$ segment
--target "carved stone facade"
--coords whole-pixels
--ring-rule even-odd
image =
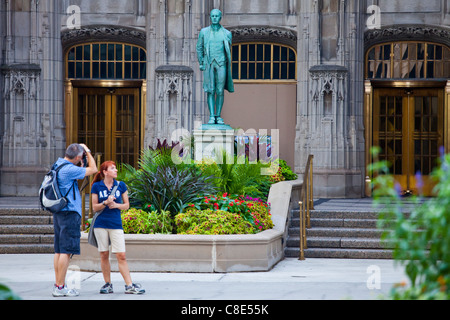
[[[178,129],[184,129],[193,132],[194,117],[192,96],[193,80],[193,71],[190,67],[180,66],[161,66],[156,69],[156,77],[157,87],[156,91],[157,97],[157,103],[155,117],[157,121],[155,124],[155,134],[154,138],[172,140],[172,134]]]
[[[222,24],[233,33],[234,43],[274,43],[294,48],[297,56],[297,72],[296,117],[295,126],[280,125],[281,130],[290,130],[295,137],[293,166],[298,173],[302,174],[308,154],[315,154],[315,196],[320,197],[364,197],[366,155],[364,106],[365,54],[372,45],[390,41],[430,41],[450,46],[450,4],[448,0],[305,0],[274,1],[270,0],[132,0],[62,0],[4,0],[0,4],[0,196],[35,196],[43,174],[57,157],[62,156],[68,142],[66,133],[71,121],[67,108],[67,101],[71,96],[71,90],[66,88],[66,50],[74,45],[96,42],[128,43],[145,48],[147,53],[146,76],[141,87],[146,89],[141,102],[144,112],[142,122],[142,146],[153,145],[157,139],[170,138],[174,130],[182,128],[190,132],[207,119],[208,115],[196,53],[196,42],[201,29],[209,24],[209,11],[218,7],[223,13]],[[261,85],[256,82],[236,83],[237,89]]]

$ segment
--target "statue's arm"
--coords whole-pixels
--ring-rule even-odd
[[[231,47],[232,41],[232,34],[231,32],[227,30],[228,31],[226,36],[227,40]]]
[[[200,65],[200,69],[201,68],[203,67],[204,55],[204,37],[203,32],[200,32],[198,41],[197,42],[196,50],[197,52],[198,61]]]

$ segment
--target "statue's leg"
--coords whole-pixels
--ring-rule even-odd
[[[208,106],[210,114],[209,124],[215,124],[216,121],[215,116],[215,94],[213,93],[209,93],[208,92],[207,97]]]
[[[224,93],[222,92],[221,94],[217,94],[216,99],[216,118],[217,124],[224,124],[224,120],[220,117],[224,102]]]
[[[224,91],[226,78],[227,74],[227,70],[226,65],[225,66],[221,66],[218,71],[218,79],[216,91],[217,95],[216,100],[216,120],[218,124],[224,124],[224,120],[221,117],[221,112],[223,107],[224,101]]]

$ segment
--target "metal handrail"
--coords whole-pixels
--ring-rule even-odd
[[[307,249],[307,244],[306,229],[311,228],[310,215],[310,210],[314,210],[313,183],[313,161],[314,157],[313,155],[309,155],[306,166],[303,179],[303,184],[299,203],[300,209],[300,238],[299,242],[300,248],[299,260],[305,260],[304,254],[304,250]]]

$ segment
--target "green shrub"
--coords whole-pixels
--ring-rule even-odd
[[[172,220],[169,212],[165,212],[159,213],[155,211],[151,212],[147,212],[143,210],[132,208],[127,211],[122,213],[122,222],[125,235],[126,234],[148,234],[165,233],[163,234],[172,233],[173,228],[172,225]]]
[[[5,300],[21,300],[21,298],[16,294],[8,287],[5,285],[0,283],[0,301]]]
[[[256,233],[273,228],[273,223],[271,217],[269,205],[265,202],[258,198],[252,198],[248,196],[244,197],[243,196],[233,197],[225,193],[225,194],[214,196],[205,196],[200,202],[193,204],[189,204],[188,210],[206,211],[207,210],[214,212],[220,211],[238,214],[242,219],[249,223],[253,231],[251,232],[247,230],[245,233]]]
[[[187,212],[178,214],[175,218],[175,223],[178,234],[205,235],[218,235],[241,234],[249,234],[253,233],[254,229],[252,224],[242,218],[239,214],[220,210],[215,211],[210,209],[204,210],[189,209]]]
[[[261,174],[262,169],[268,166],[259,162],[254,164],[249,163],[247,159],[229,156],[226,152],[222,152],[222,154],[218,155],[215,162],[210,163],[204,162],[198,165],[198,167],[205,176],[212,177],[212,181],[220,193],[236,194],[243,195],[251,195],[257,197],[267,198],[267,194],[262,191],[268,191],[269,177]],[[261,186],[266,186],[263,188],[259,187]]]
[[[425,200],[414,197],[409,199],[417,204],[409,215],[405,215],[402,209],[402,202],[399,192],[399,188],[392,175],[388,175],[388,162],[378,162],[369,168],[372,172],[380,174],[374,179],[374,197],[377,203],[386,205],[386,209],[380,218],[380,227],[389,230],[383,237],[394,246],[393,257],[404,267],[411,284],[410,288],[404,285],[394,287],[391,293],[391,299],[450,299],[450,166],[450,155],[441,155],[441,166],[433,172],[433,176],[439,181],[435,189],[437,197]],[[420,182],[420,174],[416,177]],[[377,149],[373,152],[377,155]]]
[[[279,159],[279,164],[281,171],[282,176],[286,179],[284,180],[296,180],[298,177],[298,175],[293,172],[291,168],[287,163],[285,160]]]
[[[253,225],[254,225],[254,220],[248,207],[245,202],[242,198],[229,196],[227,193],[223,193],[216,196],[209,195],[199,199],[193,203],[188,205],[189,208],[194,208],[198,210],[218,210],[230,212],[239,214],[242,218]]]
[[[195,165],[188,165],[184,164],[176,165],[172,161],[169,149],[162,149],[154,150],[146,149],[142,153],[139,163],[141,169],[135,170],[128,168],[129,174],[134,177],[129,179],[128,183],[130,198],[130,203],[132,207],[141,208],[147,211],[150,205],[151,210],[156,210],[159,212],[170,211],[173,217],[184,209],[188,203],[195,201],[202,193],[217,193],[216,188],[212,183],[212,178],[204,175],[197,169]]]
[[[273,183],[277,183],[286,180],[282,173],[282,169],[283,168],[279,167],[277,173],[275,174],[270,176],[270,182]]]
[[[269,204],[263,202],[258,199],[253,199],[253,201],[246,201],[247,206],[249,209],[252,215],[254,223],[254,227],[255,233],[261,232],[273,228],[273,222],[271,216]]]

